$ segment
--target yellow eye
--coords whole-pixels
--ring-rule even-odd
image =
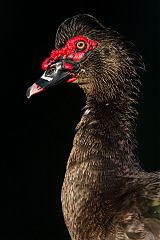
[[[81,51],[82,50],[86,48],[86,43],[85,42],[81,40],[82,41],[78,41],[76,44],[77,50]]]

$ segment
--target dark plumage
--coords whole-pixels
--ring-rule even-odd
[[[106,28],[93,17],[89,15],[81,14],[68,19],[62,23],[58,29],[55,42],[57,48],[63,48],[68,40],[76,36],[81,35],[96,41],[98,45],[84,61],[80,63],[80,70],[77,74],[77,79],[75,82],[84,90],[87,100],[83,115],[80,122],[77,127],[72,149],[68,161],[62,191],[62,205],[65,222],[69,231],[72,240],[129,240],[133,239],[154,240],[160,240],[160,173],[148,173],[141,169],[138,159],[135,135],[135,122],[137,113],[134,107],[139,90],[139,73],[145,68],[141,57],[135,51],[133,45],[128,42],[124,39],[116,32],[110,29]]]

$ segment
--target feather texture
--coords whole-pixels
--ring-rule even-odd
[[[133,44],[124,39],[116,32],[108,28],[106,28],[93,17],[85,14],[80,14],[63,22],[58,29],[55,42],[57,48],[64,47],[65,43],[71,38],[77,35],[83,35],[98,42],[98,46],[92,54],[81,65],[81,70],[78,74],[77,82],[84,91],[87,98],[85,110],[80,122],[77,127],[72,149],[68,161],[62,191],[62,205],[64,217],[67,226],[72,240],[156,240],[160,240],[160,173],[147,173],[141,168],[139,163],[135,135],[137,112],[135,108],[140,85],[139,76],[141,70],[145,70],[142,58],[135,50]]]

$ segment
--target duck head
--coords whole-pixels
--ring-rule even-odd
[[[124,94],[124,92],[129,91],[133,86],[133,79],[138,78],[138,69],[142,68],[143,64],[140,57],[131,50],[133,49],[127,48],[126,42],[121,39],[118,33],[110,29],[106,29],[98,20],[91,16],[86,14],[80,14],[66,20],[58,27],[55,42],[55,49],[51,52],[50,56],[45,59],[42,64],[42,68],[44,71],[43,75],[30,87],[28,89],[26,94],[28,98],[35,94],[44,90],[51,86],[64,82],[72,82],[76,83],[85,91],[86,95],[96,98],[100,101],[104,98],[108,99],[113,98],[118,94]]]
[[[86,37],[81,35],[80,35],[73,37],[67,41],[64,47],[56,49],[51,52],[50,56],[45,59],[42,64],[42,69],[45,70],[45,71],[41,77],[27,90],[27,97],[30,97],[32,95],[42,91],[47,88],[54,85],[59,84],[59,83],[64,81],[68,82],[72,82],[78,79],[78,73],[80,72],[81,68],[81,63],[85,61],[86,60],[97,45],[97,42]]]

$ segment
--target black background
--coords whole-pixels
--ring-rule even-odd
[[[159,62],[160,24],[160,4],[158,0],[110,1],[86,1],[76,0],[72,2],[68,0],[64,1],[18,1],[14,1],[1,1],[0,15],[1,29],[1,98],[1,144],[2,148],[1,153],[1,193],[2,205],[1,218],[2,222],[0,236],[4,240],[10,238],[19,240],[32,239],[36,240],[41,239],[70,239],[64,223],[61,208],[60,195],[65,169],[66,162],[71,148],[74,134],[74,128],[80,118],[85,99],[81,91],[73,84],[65,84],[51,88],[38,95],[33,96],[29,101],[25,95],[26,89],[42,74],[41,63],[54,47],[54,39],[57,27],[65,19],[79,13],[88,13],[94,15],[105,25],[113,28],[133,42],[145,60],[147,70],[142,79],[142,87],[139,108],[139,118],[137,130],[137,136],[139,143],[139,150],[141,165],[148,171],[158,170],[160,166],[160,157],[159,150],[160,146],[159,115],[160,66]]]

